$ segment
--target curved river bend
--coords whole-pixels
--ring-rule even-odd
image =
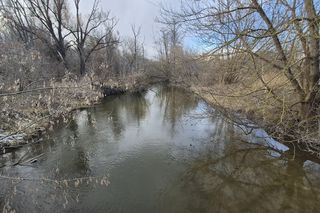
[[[200,100],[190,94],[176,88],[163,86],[156,86],[147,92],[140,94],[110,97],[97,107],[76,113],[72,121],[54,130],[49,139],[42,143],[26,147],[13,153],[0,156],[0,164],[10,165],[19,162],[17,166],[8,166],[0,169],[0,211],[13,209],[17,212],[106,212],[141,213],[162,212],[166,213],[211,212],[317,212],[320,193],[320,164],[292,155],[285,147],[259,136],[264,135],[260,129],[254,134],[247,136]],[[24,179],[6,179],[6,177],[20,177]],[[210,116],[206,113],[210,111]]]

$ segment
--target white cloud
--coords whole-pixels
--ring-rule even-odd
[[[124,37],[128,37],[132,35],[131,26],[133,24],[138,27],[141,26],[141,36],[144,41],[146,48],[147,56],[151,57],[155,54],[154,45],[154,36],[158,33],[159,27],[155,20],[160,12],[160,6],[161,0],[101,0],[101,6],[104,11],[110,11],[112,16],[116,17],[118,20],[117,30],[118,30],[122,38]],[[92,6],[94,0],[83,0],[81,3],[81,7],[83,11],[89,11]],[[175,0],[175,3],[179,3],[181,1]],[[170,5],[173,1],[171,0]]]

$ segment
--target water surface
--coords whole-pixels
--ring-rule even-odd
[[[134,212],[138,213],[163,212],[175,212],[180,213],[197,212],[317,212],[320,192],[320,168],[319,164],[298,156],[274,141],[258,137],[262,135],[260,129],[247,136],[217,112],[191,94],[177,88],[162,86],[157,86],[144,93],[109,97],[96,107],[76,113],[73,119],[66,124],[62,124],[42,143],[26,147],[14,153],[1,156],[0,163],[9,165],[17,162],[22,157],[21,165],[4,167],[0,171],[2,176],[11,177],[22,177],[28,180],[10,180],[0,178],[0,210],[12,208],[19,212]],[[97,177],[79,182],[74,178]],[[55,184],[53,180],[62,181]],[[104,176],[108,176],[105,182]]]

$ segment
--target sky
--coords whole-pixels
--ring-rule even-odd
[[[155,21],[156,17],[160,15],[160,5],[163,4],[170,7],[175,7],[180,4],[180,0],[100,0],[100,5],[104,11],[110,11],[112,16],[114,16],[118,21],[116,28],[119,32],[122,38],[132,36],[131,24],[137,27],[141,26],[141,37],[144,41],[146,53],[147,57],[151,58],[155,56],[156,52],[154,42],[157,35],[160,29],[160,25]],[[80,4],[83,11],[89,11],[92,6],[94,0],[82,0]]]

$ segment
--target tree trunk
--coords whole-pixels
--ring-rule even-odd
[[[315,123],[311,120],[315,120],[315,116],[317,115],[317,110],[319,106],[319,99],[318,95],[319,89],[320,63],[319,58],[320,46],[320,42],[319,23],[317,19],[318,17],[315,9],[313,0],[305,0],[305,8],[308,20],[309,30],[308,39],[309,53],[307,56],[306,62],[308,62],[305,67],[305,79],[308,83],[307,82],[308,87],[306,91],[306,97],[302,102],[301,107],[300,118],[311,124]]]
[[[315,9],[313,0],[305,0],[305,11],[306,9],[309,25],[309,38],[308,40],[310,52],[310,58],[308,59],[310,62],[310,75],[308,76],[310,83],[309,89],[310,93],[313,93],[318,91],[313,91],[318,88],[319,79],[320,71],[319,62],[320,43],[319,22],[317,14]]]
[[[84,75],[86,72],[86,64],[84,59],[80,58],[80,75]]]
[[[304,100],[301,102],[300,113],[300,120],[304,121],[307,124],[312,124],[313,117],[316,115],[317,111],[318,104],[315,102],[317,102],[316,97],[313,97],[308,100]]]
[[[58,60],[63,63],[63,64],[66,69],[70,69],[69,68],[66,58],[66,49],[64,47],[60,46],[58,48],[57,46],[58,52]]]
[[[83,55],[81,50],[79,55],[80,63],[80,75],[84,75],[86,72],[86,61],[84,55]]]

